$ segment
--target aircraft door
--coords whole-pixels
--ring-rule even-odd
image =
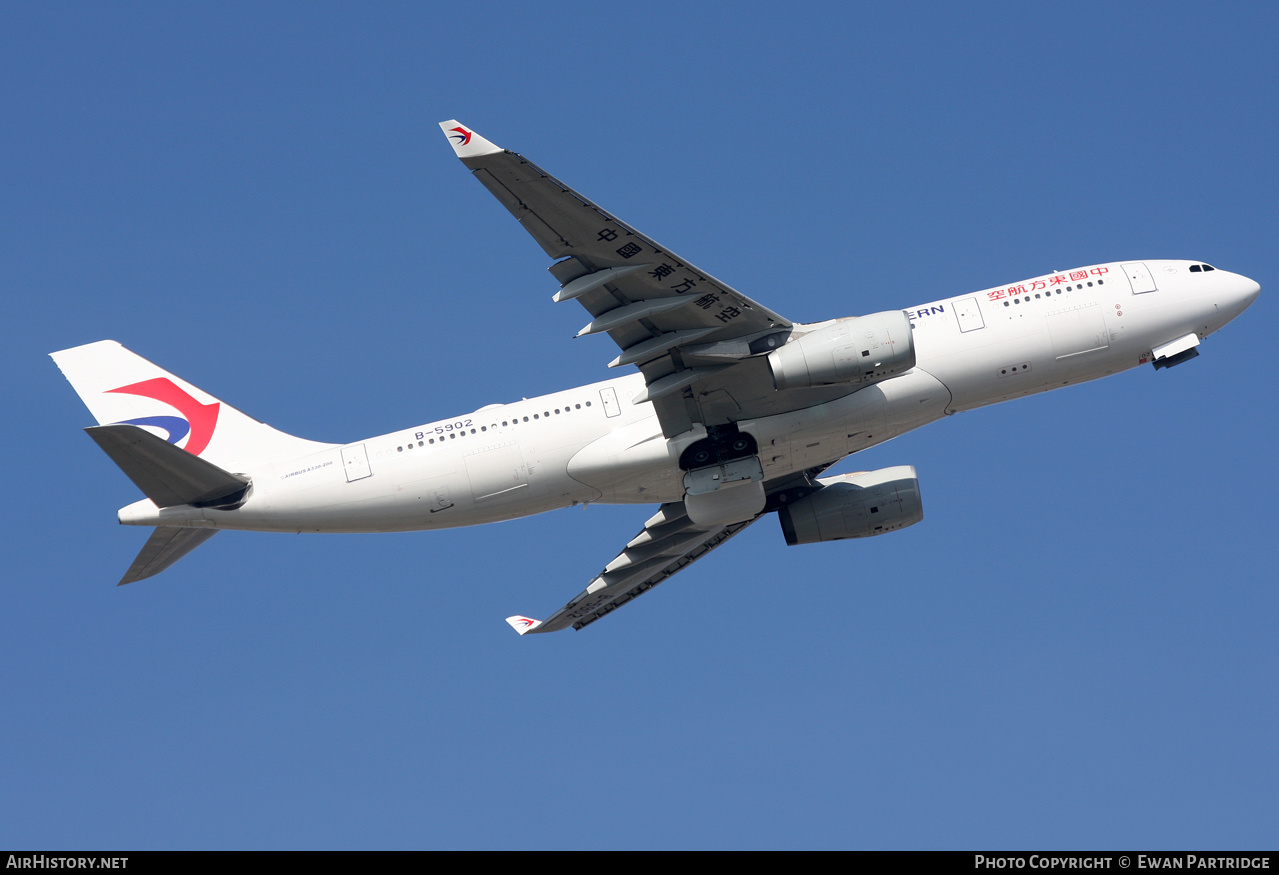
[[[984,322],[975,296],[951,302],[962,334],[971,331],[984,328]]]
[[[615,388],[611,386],[600,390],[600,399],[608,418],[620,416],[621,412]]]
[[[369,477],[371,473],[365,445],[361,444],[343,447],[341,453],[347,481],[352,482]]]
[[[1122,265],[1134,294],[1152,292],[1157,290],[1155,281],[1150,271],[1144,263],[1126,263]]]

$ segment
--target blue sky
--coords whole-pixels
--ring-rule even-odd
[[[478,2],[446,8],[389,4],[6,4],[0,12],[0,233],[8,471],[0,674],[0,845],[41,848],[1266,848],[1279,836],[1279,666],[1273,390],[1276,164],[1276,13],[1269,4],[865,4],[553,4],[540,8]],[[80,430],[92,421],[46,353],[111,337],[281,430],[342,442],[606,377],[607,338],[573,339],[583,312],[549,302],[556,287],[541,251],[454,158],[435,122],[454,117],[529,157],[612,212],[788,318],[807,321],[903,307],[1081,264],[1140,258],[1196,258],[1259,280],[1262,298],[1182,368],[1148,369],[948,419],[843,463],[836,471],[914,463],[921,475],[925,521],[884,538],[789,548],[771,519],[590,630],[519,639],[501,619],[514,612],[545,616],[575,594],[640,526],[650,509],[590,506],[486,528],[374,537],[223,533],[156,580],[114,588],[146,536],[114,521],[138,492]]]

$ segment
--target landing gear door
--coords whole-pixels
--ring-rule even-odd
[[[1133,293],[1137,294],[1156,291],[1157,289],[1154,278],[1144,263],[1126,263],[1122,266],[1130,283]]]
[[[361,444],[343,447],[341,451],[341,455],[346,475],[347,481],[352,482],[372,476],[368,460],[365,445]]]

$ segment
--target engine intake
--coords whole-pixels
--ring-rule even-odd
[[[787,544],[793,545],[873,536],[907,527],[922,520],[922,504],[915,467],[911,466],[895,466],[875,471],[821,478],[817,482],[824,487],[779,510],[778,515]]]
[[[775,387],[780,390],[828,385],[873,383],[908,371],[915,366],[916,359],[909,320],[904,311],[886,311],[841,321],[794,340],[769,354],[768,359]]]

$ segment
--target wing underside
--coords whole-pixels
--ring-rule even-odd
[[[738,369],[734,367],[782,345],[793,324],[611,215],[518,154],[499,148],[453,120],[440,124],[463,162],[555,262],[549,269],[561,285],[554,301],[576,300],[592,317],[578,335],[607,333],[622,351],[610,366],[638,365],[648,388],[633,403],[653,402],[667,437],[682,433],[698,422],[711,425],[743,413],[737,405],[726,411],[722,396],[708,406],[698,403],[698,393],[711,395],[720,383],[734,390],[726,393],[748,398],[773,392],[766,368]]]
[[[508,621],[521,635],[531,632],[550,632],[572,627],[579,630],[643,594],[705,555],[756,521],[758,517],[726,525],[707,527],[698,526],[685,514],[682,501],[663,505],[625,549],[600,572],[583,591],[544,622],[521,616],[509,617]]]

